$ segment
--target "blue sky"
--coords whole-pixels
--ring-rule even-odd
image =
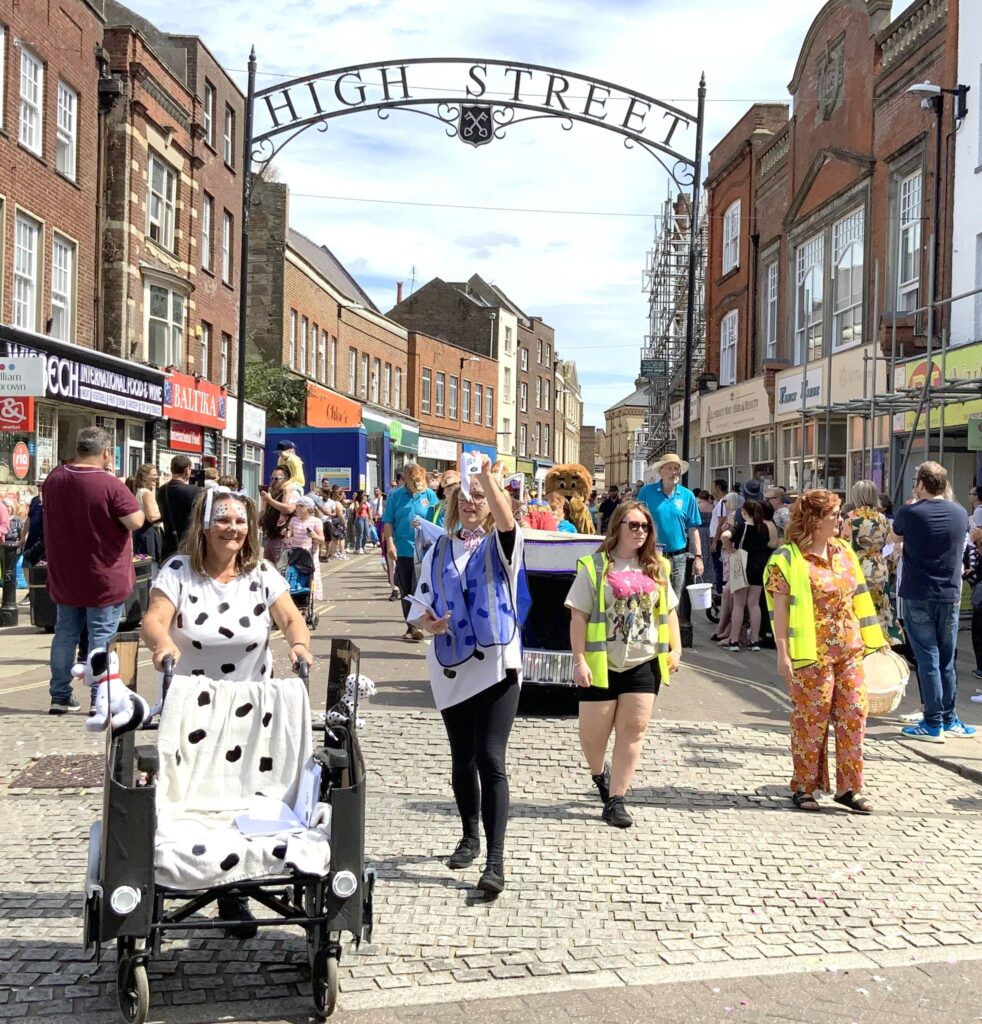
[[[647,323],[641,276],[654,233],[653,215],[667,194],[667,176],[647,154],[624,149],[619,136],[579,124],[566,133],[555,118],[516,126],[501,140],[477,150],[445,137],[439,123],[397,110],[386,122],[369,113],[334,120],[326,133],[309,132],[287,147],[275,162],[281,179],[291,187],[292,226],[336,252],[384,311],[395,302],[395,281],[458,280],[476,272],[497,283],[526,310],[556,327],[558,354],[576,360],[585,403],[585,422],[603,425],[603,410],[632,391]],[[250,45],[257,46],[261,88],[284,78],[361,62],[442,56],[501,58],[559,67],[611,81],[693,110],[700,72],[708,77],[707,152],[754,101],[784,101],[801,42],[822,1],[816,0],[499,0],[485,6],[456,0],[361,0],[347,3],[325,0],[206,2],[199,0],[132,0],[131,6],[164,30],[197,33],[242,85]],[[539,214],[401,204],[430,203],[564,212]],[[894,15],[907,6],[906,0],[894,0]],[[586,216],[583,211],[637,216]]]

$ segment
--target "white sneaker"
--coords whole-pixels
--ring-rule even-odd
[[[969,698],[973,702],[978,703],[982,703],[982,693],[977,693]]]

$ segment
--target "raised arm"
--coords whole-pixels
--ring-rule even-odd
[[[478,476],[484,490],[496,527],[499,532],[509,532],[514,530],[516,524],[512,511],[510,497],[505,494],[500,485],[498,477],[491,472],[491,459],[486,455],[482,457],[481,471]]]

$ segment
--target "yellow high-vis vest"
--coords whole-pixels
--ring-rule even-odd
[[[788,619],[788,652],[794,669],[817,663],[817,648],[814,609],[807,561],[797,546],[789,542],[776,549],[769,560],[768,569],[772,564],[782,573],[790,588]],[[849,543],[834,538],[828,542],[847,553],[851,560],[859,584],[853,596],[853,609],[859,623],[866,655],[889,645],[884,635],[857,556]],[[772,596],[765,590],[768,608],[773,624],[774,614],[774,602]]]
[[[601,550],[592,555],[579,558],[577,565],[585,568],[593,585],[594,601],[586,629],[585,660],[592,674],[592,686],[604,689],[608,688],[607,632],[604,586],[609,559]],[[662,573],[666,583],[660,589],[657,605],[657,632],[656,653],[662,685],[669,685],[668,655],[670,648],[668,621],[669,617],[667,593],[671,568],[667,560],[660,558]]]

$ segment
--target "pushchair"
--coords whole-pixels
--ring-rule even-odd
[[[358,679],[360,652],[350,641],[333,641],[327,692],[327,709],[335,709],[323,730],[323,745],[313,748],[305,664],[300,679],[242,683],[173,676],[169,665],[163,680],[164,705],[156,745],[136,747],[135,737],[147,734],[107,732],[103,815],[90,829],[84,912],[84,946],[100,960],[103,944],[115,940],[117,949],[116,985],[122,1019],[141,1024],[148,1015],[150,995],[148,968],[168,932],[204,929],[221,936],[222,929],[253,923],[204,917],[199,912],[226,896],[245,896],[273,914],[253,922],[262,929],[297,925],[304,928],[314,1007],[320,1016],[329,1016],[336,1008],[343,934],[350,933],[356,943],[372,940],[374,873],[364,862],[366,769],[357,737],[357,684],[353,704],[343,705],[348,677]],[[202,694],[209,693],[215,706],[223,688],[238,688],[227,724],[241,714],[246,691],[279,700],[269,717],[292,705],[298,713],[270,723],[258,697],[251,724],[260,732],[307,736],[306,765],[298,789],[311,777],[312,799],[331,822],[330,842],[320,847],[321,871],[290,870],[291,855],[273,848],[272,870],[221,884],[181,886],[161,877],[167,865],[161,829],[171,809],[166,801],[177,774],[166,737],[174,730],[186,731],[185,706],[202,712]],[[205,843],[213,845],[217,857],[228,848],[219,842],[256,843],[256,853],[267,858],[274,839],[245,838],[233,824],[202,837],[183,835],[188,850],[206,863]],[[119,633],[110,644],[120,656],[120,676],[134,689],[139,635]],[[222,760],[236,760],[224,751],[228,734],[216,727],[212,743]],[[191,734],[186,738],[206,749],[208,737]],[[227,807],[224,791],[219,793],[219,807]],[[245,787],[247,772],[244,758],[241,769]]]
[[[285,578],[290,587],[291,596],[295,604],[304,614],[305,621],[311,630],[315,629],[319,620],[319,615],[314,608],[313,587],[313,578],[316,568],[311,551],[301,548],[292,548],[289,553]]]

